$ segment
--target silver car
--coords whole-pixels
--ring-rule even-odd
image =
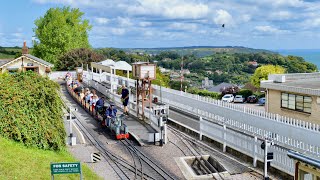
[[[243,103],[245,100],[245,98],[241,95],[236,95],[234,99],[234,103]]]

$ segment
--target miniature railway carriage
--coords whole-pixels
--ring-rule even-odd
[[[96,111],[94,105],[90,106],[85,100],[81,99],[80,98],[67,84],[67,88],[69,93],[78,104],[79,104],[89,113],[97,120],[101,122],[102,126],[107,128],[111,133],[111,134],[114,138],[118,140],[123,139],[128,139],[129,137],[128,127],[124,124],[123,119],[124,121],[124,115],[118,115],[114,118],[107,118],[105,115],[106,110],[108,106],[109,105],[103,105],[105,106],[101,108]]]

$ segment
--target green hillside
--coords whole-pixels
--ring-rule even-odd
[[[266,50],[260,49],[256,49],[238,46],[192,46],[190,47],[182,47],[162,48],[127,48],[121,49],[126,52],[133,53],[139,52],[138,53],[154,54],[158,54],[162,52],[169,51],[178,53],[180,55],[190,55],[192,54],[198,57],[203,57],[211,55],[217,53],[221,52],[232,53],[258,53],[260,52],[273,53],[273,52]]]
[[[1,47],[0,45],[0,59],[11,59],[17,57],[21,55],[21,49],[23,48],[19,47]],[[29,52],[30,54],[32,53],[32,49],[29,48]]]

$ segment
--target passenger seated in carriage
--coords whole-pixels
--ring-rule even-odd
[[[106,111],[106,125],[109,126],[110,126],[111,120],[111,119],[116,118],[117,110],[115,107],[115,106],[112,102],[109,107]]]
[[[103,95],[96,103],[95,110],[97,113],[102,114],[105,101],[105,97]]]

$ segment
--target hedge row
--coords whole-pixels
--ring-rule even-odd
[[[61,150],[65,145],[65,139],[66,135],[62,118],[63,114],[62,109],[62,102],[58,94],[59,85],[47,78],[44,78],[32,72],[25,72],[23,73],[19,73],[12,75],[5,73],[0,75],[0,135],[23,143],[27,146],[36,147],[42,149]]]

